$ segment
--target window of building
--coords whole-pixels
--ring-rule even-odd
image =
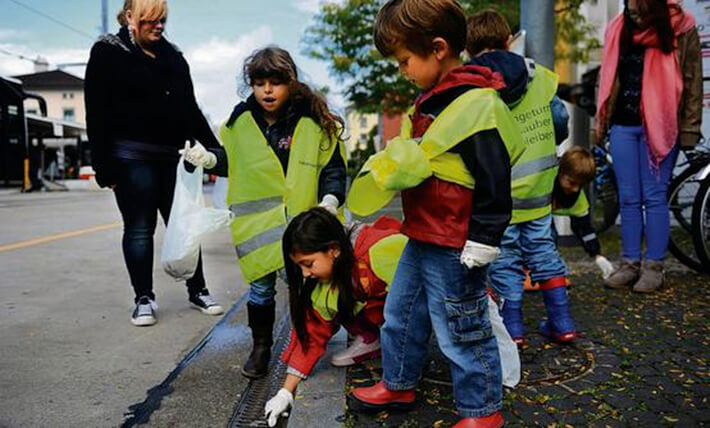
[[[35,109],[27,109],[26,112],[28,114],[36,115],[37,114],[37,110]]]
[[[367,119],[365,117],[361,117],[360,120],[360,127],[363,128],[367,126]]]
[[[63,111],[63,119],[66,121],[74,121],[75,119],[75,112],[74,108],[64,108]]]
[[[360,138],[359,140],[360,142],[364,142],[367,141],[367,134],[363,133],[360,134]]]

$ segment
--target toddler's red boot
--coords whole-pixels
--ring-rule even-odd
[[[453,428],[501,428],[504,424],[504,419],[501,412],[499,411],[485,417],[473,418],[465,418],[461,419],[458,423],[453,426]]]
[[[351,396],[367,409],[380,411],[381,410],[395,409],[398,410],[410,410],[414,405],[416,398],[414,389],[401,391],[393,391],[388,389],[382,380],[375,385],[368,387],[362,387],[353,389]]]

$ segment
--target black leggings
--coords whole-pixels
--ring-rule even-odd
[[[175,185],[176,162],[166,161],[148,161],[117,159],[119,175],[114,191],[117,203],[124,222],[124,231],[122,243],[124,257],[135,294],[135,301],[144,296],[154,299],[152,274],[154,249],[153,237],[157,222],[157,212],[159,211],[166,225],[170,214]],[[188,294],[193,295],[205,288],[201,257],[201,253],[194,277],[187,280]]]

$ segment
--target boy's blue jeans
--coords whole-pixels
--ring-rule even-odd
[[[381,331],[383,378],[385,384],[389,390],[406,390],[415,388],[426,364],[430,335],[433,327],[440,349],[450,362],[456,407],[462,417],[483,417],[501,409],[502,391],[501,369],[496,339],[493,335],[488,313],[486,274],[485,269],[475,268],[470,270],[460,263],[461,250],[420,242],[410,239],[403,252],[385,304],[385,322]]]
[[[613,125],[610,131],[610,150],[614,161],[613,165],[619,191],[622,243],[622,256],[629,260],[640,261],[642,256],[641,244],[645,228],[646,248],[646,260],[662,261],[667,249],[670,231],[670,218],[667,197],[668,186],[678,153],[676,146],[660,164],[657,172],[653,172],[650,161],[649,150],[644,131],[642,126],[627,126]]]
[[[524,267],[530,270],[530,274],[532,282],[542,282],[552,278],[567,276],[568,272],[566,265],[559,255],[552,233],[552,219],[550,214],[538,219],[521,223],[508,225],[502,238],[499,257],[490,265],[488,269],[493,289],[502,297],[508,300],[519,301],[523,300],[523,286],[525,278]]]

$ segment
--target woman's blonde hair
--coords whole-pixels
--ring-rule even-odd
[[[118,13],[117,18],[118,21],[121,26],[128,26],[129,23],[126,17],[126,13],[130,11],[137,21],[151,21],[167,18],[168,9],[166,0],[125,0],[122,10]]]

